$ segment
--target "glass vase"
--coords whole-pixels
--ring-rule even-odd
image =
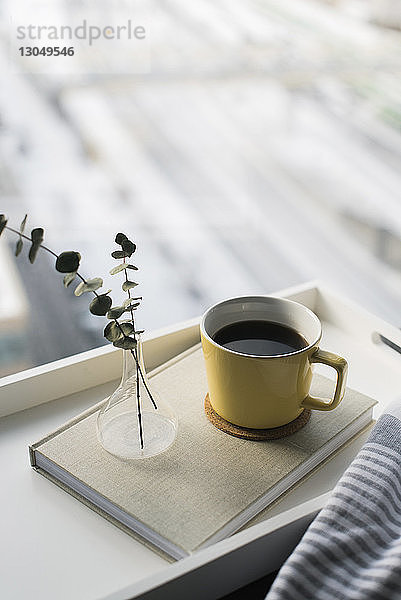
[[[175,415],[168,403],[152,390],[144,367],[142,351],[142,343],[139,335],[137,335],[137,347],[132,350],[123,350],[123,370],[121,383],[102,408],[99,413],[97,420],[97,432],[98,438],[103,448],[113,455],[126,460],[152,457],[166,450],[174,441],[176,436],[178,423]]]

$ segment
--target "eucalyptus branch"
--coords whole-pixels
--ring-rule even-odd
[[[140,392],[139,379],[139,375],[138,373],[140,369],[138,360],[136,358],[136,395],[137,403],[138,423],[139,427],[140,441],[141,448],[142,450],[144,446],[143,437],[142,414],[141,409]]]
[[[112,276],[124,270],[124,281],[121,287],[129,296],[122,306],[112,306],[112,300],[109,294],[111,290],[101,293],[96,292],[103,284],[103,279],[96,277],[92,279],[85,279],[78,270],[81,259],[79,252],[71,251],[62,252],[58,254],[43,244],[44,236],[44,230],[40,227],[31,230],[31,237],[25,235],[24,231],[27,219],[27,214],[22,221],[19,231],[7,225],[7,217],[0,213],[0,235],[6,229],[17,235],[18,239],[15,250],[15,256],[19,255],[23,247],[23,240],[30,242],[29,261],[33,263],[40,248],[56,258],[56,270],[64,274],[64,286],[68,287],[76,277],[81,281],[73,292],[77,297],[86,292],[92,292],[95,296],[88,308],[93,315],[108,317],[109,321],[103,332],[105,338],[118,348],[130,351],[134,359],[136,367],[136,393],[138,420],[141,447],[143,450],[143,430],[140,391],[140,379],[143,384],[156,411],[157,406],[147,384],[145,374],[142,369],[138,351],[138,335],[143,332],[136,329],[135,318],[135,310],[139,305],[142,297],[131,297],[131,290],[138,285],[135,281],[131,281],[128,277],[128,270],[138,270],[137,266],[127,263],[126,259],[130,257],[136,251],[136,245],[122,233],[118,233],[115,238],[116,243],[122,248],[111,253],[112,257],[116,259],[123,259],[123,263],[113,268],[110,272]],[[131,320],[120,323],[118,319],[126,312],[130,313]]]
[[[44,234],[43,228],[36,228],[31,231],[31,238],[24,233],[27,219],[27,214],[21,223],[19,231],[9,226],[5,215],[0,213],[0,235],[6,229],[17,235],[18,239],[15,252],[17,257],[23,248],[23,240],[30,242],[29,261],[33,263],[39,250],[42,249],[56,258],[55,268],[59,272],[64,274],[64,286],[68,287],[76,277],[82,281],[75,289],[74,294],[78,296],[91,291],[95,297],[90,304],[89,309],[93,315],[102,316],[107,316],[111,321],[105,329],[103,335],[117,347],[130,350],[136,348],[136,338],[130,337],[130,332],[136,334],[134,319],[132,323],[132,331],[126,331],[124,324],[120,325],[117,320],[126,310],[125,306],[112,308],[112,300],[109,294],[111,290],[101,293],[96,292],[103,284],[103,279],[99,277],[88,279],[84,278],[78,270],[81,259],[79,252],[73,251],[66,251],[58,254],[43,244]],[[123,234],[117,234],[116,241],[122,249],[112,253],[113,258],[122,258],[131,257],[137,246]],[[128,290],[137,284],[126,279]],[[133,305],[128,308],[133,317]],[[129,303],[134,300],[129,293]],[[136,269],[132,264],[131,268]]]
[[[131,293],[131,289],[137,286],[136,282],[130,281],[127,274],[128,270],[138,270],[135,265],[127,263],[126,259],[130,257],[136,250],[136,245],[128,239],[125,234],[119,233],[115,236],[115,241],[121,248],[121,250],[113,251],[111,256],[116,259],[124,259],[121,264],[111,269],[110,274],[115,275],[123,271],[125,280],[122,285],[122,289],[127,292],[128,297],[122,306],[111,308],[107,313],[107,317],[112,320],[106,327],[104,332],[107,339],[111,340],[115,346],[123,348],[130,351],[135,362],[136,372],[136,394],[138,427],[141,447],[143,450],[143,434],[142,411],[140,389],[140,381],[141,379],[155,410],[157,406],[149,389],[140,363],[138,349],[138,334],[143,333],[136,329],[134,310],[139,306],[141,297],[132,298]],[[118,319],[126,312],[130,312],[131,321],[119,323]]]
[[[144,386],[147,392],[155,410],[157,410],[157,405],[147,385],[137,354],[136,348],[131,350],[131,352],[137,365],[137,369],[141,377]],[[132,321],[134,335],[136,336],[135,321],[134,313],[134,309],[130,304],[131,321]],[[131,291],[128,287],[127,292],[129,300],[132,300]],[[128,283],[127,269],[124,269],[126,283]],[[125,262],[125,257],[123,258],[124,262]]]
[[[148,393],[152,403],[155,409],[157,410],[157,406],[149,389],[146,382],[137,354],[137,350],[134,348],[130,350],[130,351],[134,359],[140,374],[143,383],[145,388]],[[114,319],[114,321],[119,329],[123,337],[126,338],[128,337],[124,332],[118,320],[119,319]]]
[[[4,225],[3,229],[6,229],[19,236],[19,240],[25,239],[26,240],[33,244],[33,248],[39,249],[39,248],[47,252],[53,256],[58,260],[61,255],[56,253],[48,247],[41,243],[37,243],[36,246],[31,234],[31,238],[24,234],[22,230],[18,231],[8,225]],[[88,281],[77,271],[75,271],[75,276],[82,280],[84,285],[88,285]],[[17,245],[16,254],[18,255],[22,249],[22,245]],[[99,295],[95,289],[89,289],[95,296]],[[33,263],[36,257],[36,252],[31,262]],[[25,227],[26,215],[23,221]],[[74,254],[79,255],[79,252]],[[36,229],[32,232],[37,231]]]
[[[123,259],[123,263],[112,269],[110,273],[114,275],[124,270],[125,280],[122,285],[122,289],[127,292],[128,297],[122,306],[112,306],[112,300],[109,294],[111,290],[99,294],[97,290],[103,286],[103,279],[98,277],[91,279],[84,278],[78,271],[81,259],[79,252],[73,251],[66,251],[58,254],[43,244],[44,236],[44,228],[36,228],[31,231],[31,237],[25,235],[24,231],[27,219],[27,214],[21,223],[19,231],[7,225],[7,219],[4,214],[0,214],[0,236],[5,228],[18,236],[15,252],[16,257],[21,253],[23,246],[23,240],[30,242],[29,259],[31,263],[35,261],[38,251],[42,249],[56,258],[55,268],[59,272],[64,274],[63,283],[66,288],[77,278],[81,280],[73,293],[78,296],[91,291],[95,296],[88,308],[93,315],[108,317],[109,322],[104,329],[104,336],[117,347],[130,351],[134,359],[136,367],[136,395],[139,432],[141,448],[144,448],[140,384],[141,379],[155,410],[157,406],[147,384],[145,374],[142,369],[139,358],[138,345],[138,335],[143,332],[136,329],[134,312],[139,305],[142,297],[131,297],[131,290],[138,284],[128,278],[128,270],[138,270],[135,265],[128,264],[126,260],[136,251],[136,245],[124,234],[118,233],[114,239],[121,249],[112,252],[112,257],[116,259]],[[120,323],[118,319],[126,312],[130,313],[131,320]]]
[[[134,309],[133,309],[131,304],[130,303],[130,308],[131,318],[133,326],[134,332],[133,330],[134,335],[136,333],[135,326]],[[127,269],[124,269],[125,281],[127,284],[129,280],[128,281]],[[131,300],[131,291],[129,287],[127,290],[127,292],[129,300]],[[126,261],[126,257],[124,257],[123,260],[124,264]]]
[[[32,242],[31,238],[30,238],[21,232],[14,229],[7,225],[4,228],[16,234],[30,242]],[[45,246],[42,244],[40,244],[40,247],[57,258],[58,258],[58,254],[57,254],[49,248]]]

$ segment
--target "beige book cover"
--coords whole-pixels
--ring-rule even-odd
[[[30,448],[32,466],[79,499],[131,534],[144,540],[175,559],[183,557],[236,531],[370,422],[374,400],[349,388],[340,406],[331,412],[313,411],[309,423],[302,429],[289,437],[271,441],[255,442],[233,437],[215,428],[204,414],[204,403],[207,387],[202,351],[198,345],[160,367],[150,375],[152,384],[171,404],[180,419],[176,442],[164,454],[139,461],[122,461],[103,450],[96,437],[97,405],[66,424]],[[315,374],[313,391],[320,396],[329,396],[334,383],[321,376]]]

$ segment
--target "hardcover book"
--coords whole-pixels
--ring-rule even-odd
[[[292,435],[278,440],[258,442],[236,438],[216,429],[205,416],[204,407],[207,384],[201,348],[197,345],[155,370],[150,376],[152,385],[172,406],[179,418],[179,428],[176,442],[162,455],[137,461],[123,461],[104,451],[96,437],[96,418],[103,401],[62,426],[30,448],[31,465],[39,472],[124,530],[174,559],[179,559],[231,535],[298,482],[371,422],[374,400],[352,389],[347,389],[343,401],[335,410],[328,412],[313,411],[308,424]],[[320,396],[330,397],[333,382],[315,374],[313,392]]]

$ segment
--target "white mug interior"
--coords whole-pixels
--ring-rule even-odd
[[[321,324],[318,318],[310,309],[299,303],[286,299],[269,296],[245,296],[243,297],[236,297],[217,303],[206,311],[201,320],[201,331],[214,345],[219,346],[214,340],[216,333],[225,326],[238,322],[257,320],[269,321],[291,327],[304,337],[309,346],[287,354],[293,354],[306,351],[319,342],[321,335]],[[242,353],[224,348],[225,350],[238,354]],[[264,355],[263,358],[271,358]]]

